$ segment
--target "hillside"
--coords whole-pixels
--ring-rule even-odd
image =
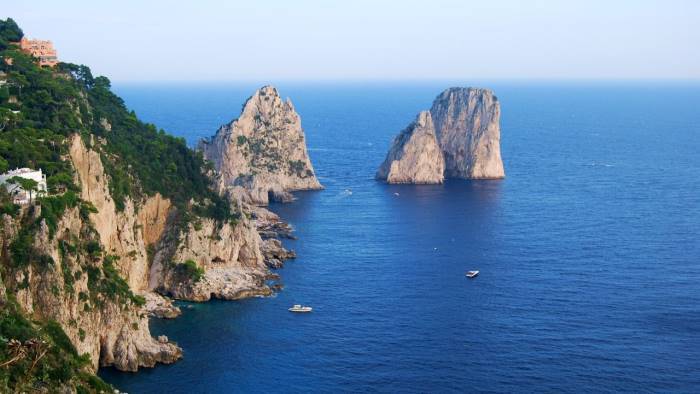
[[[22,30],[10,18],[0,24],[0,174],[15,168],[41,169],[46,175],[47,190],[28,204],[17,205],[4,186],[0,191],[0,391],[35,390],[93,392],[109,387],[93,374],[100,365],[131,371],[161,363],[175,362],[183,354],[180,348],[165,337],[153,338],[148,327],[148,315],[175,317],[179,312],[164,295],[201,302],[212,297],[234,299],[273,292],[268,285],[270,259],[285,253],[279,244],[261,240],[258,228],[278,219],[258,210],[265,219],[252,220],[256,215],[250,206],[231,203],[213,188],[213,171],[200,154],[187,147],[185,141],[139,120],[111,90],[107,77],[94,77],[87,66],[62,63],[53,68],[40,67],[36,60],[13,44],[22,37]]]

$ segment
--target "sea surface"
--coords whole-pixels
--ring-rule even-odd
[[[676,82],[498,82],[477,84],[493,88],[502,104],[502,150],[507,178],[501,181],[452,180],[441,186],[386,185],[372,179],[394,136],[412,121],[420,110],[429,108],[436,95],[456,82],[386,83],[277,83],[282,96],[291,97],[302,119],[313,164],[325,191],[298,193],[296,202],[271,208],[294,226],[298,240],[285,243],[299,255],[280,270],[285,289],[275,296],[234,302],[182,303],[184,315],[175,320],[151,320],[152,334],[164,334],[184,347],[183,361],[130,374],[104,368],[99,374],[122,391],[135,393],[325,392],[700,392],[700,84]],[[115,90],[140,117],[193,144],[237,116],[245,100],[258,86],[250,84],[178,84],[117,84]],[[314,307],[312,314],[291,314],[286,309],[297,302]],[[465,279],[466,270],[481,270],[476,279]]]

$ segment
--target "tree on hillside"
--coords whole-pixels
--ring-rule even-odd
[[[0,19],[0,50],[5,49],[8,45],[9,42],[19,42],[24,35],[21,29],[17,24],[12,18],[8,18],[4,21]]]
[[[12,183],[18,186],[25,191],[29,192],[30,196],[30,203],[33,199],[33,191],[37,190],[38,182],[34,180],[17,176],[16,176],[9,179],[8,182]],[[14,189],[10,190],[10,192],[14,192],[16,190],[16,186]]]

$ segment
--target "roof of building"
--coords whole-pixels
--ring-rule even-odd
[[[15,175],[19,175],[33,173],[39,172],[40,174],[42,171],[41,169],[35,170],[28,168],[17,168],[9,171],[1,175],[3,175],[4,176]]]

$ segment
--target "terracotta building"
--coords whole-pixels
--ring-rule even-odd
[[[45,40],[31,40],[23,37],[20,42],[20,48],[24,51],[29,53],[39,59],[39,64],[42,66],[48,66],[53,67],[58,63],[57,54],[51,41]]]

